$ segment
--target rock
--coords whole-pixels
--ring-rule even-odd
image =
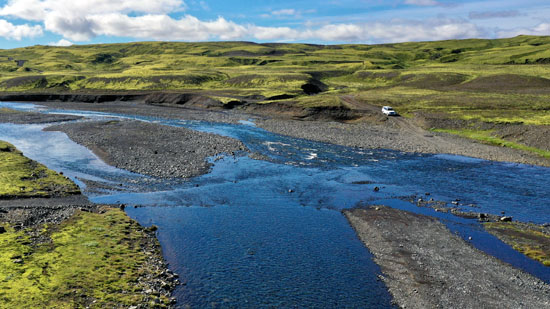
[[[504,216],[500,218],[500,221],[503,222],[512,222],[513,218],[512,220],[512,217],[508,216]]]
[[[153,232],[158,230],[158,227],[155,225],[150,225],[152,226],[147,229],[151,232]]]
[[[479,213],[478,216],[479,219],[487,219],[488,217],[488,215],[484,213]]]
[[[452,201],[451,203],[454,205],[459,205],[459,202],[457,201]]]

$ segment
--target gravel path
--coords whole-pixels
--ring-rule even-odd
[[[381,266],[384,280],[396,303],[403,308],[550,308],[550,286],[539,280],[472,247],[459,237],[451,233],[445,226],[435,219],[386,207],[348,210],[344,212],[359,236],[375,257],[375,262]]]
[[[95,121],[89,122],[71,123],[53,126],[46,129],[52,131],[63,131],[74,141],[89,148],[107,163],[137,173],[166,178],[179,177],[185,178],[197,176],[208,172],[211,164],[206,160],[210,157],[222,154],[234,155],[235,152],[248,150],[241,142],[234,139],[213,134],[194,131],[184,128],[173,127],[136,121]]]

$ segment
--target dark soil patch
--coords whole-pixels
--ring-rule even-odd
[[[48,84],[47,80],[44,76],[36,75],[31,76],[26,76],[18,77],[6,80],[0,83],[0,87],[7,88],[28,87],[32,86],[34,88],[45,88]]]
[[[161,92],[148,95],[144,97],[143,101],[148,104],[159,105],[165,105],[185,107],[197,107],[209,109],[221,109],[226,108],[220,101],[213,99],[209,97],[197,94],[189,93],[177,94],[179,93],[159,93]]]
[[[515,92],[538,93],[550,93],[550,79],[548,79],[537,77],[508,74],[504,74],[500,75],[497,75],[481,77],[453,88],[460,91],[498,92]]]
[[[327,91],[329,87],[325,84],[318,80],[312,79],[305,84],[301,86],[301,87],[305,94],[310,95],[318,94],[322,92]]]
[[[423,89],[440,89],[446,87],[457,85],[462,83],[468,79],[467,75],[452,73],[433,73],[431,74],[413,74],[403,75],[401,78],[401,83],[406,86],[415,87]]]
[[[357,77],[363,79],[378,79],[393,80],[400,76],[400,73],[398,72],[393,71],[389,72],[379,72],[361,71],[356,74]]]

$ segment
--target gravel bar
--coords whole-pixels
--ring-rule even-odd
[[[95,121],[89,122],[69,123],[50,127],[45,130],[65,132],[72,140],[89,148],[104,161],[111,165],[137,173],[164,178],[173,178],[177,177],[186,178],[197,176],[208,172],[211,166],[207,159],[212,156],[227,154],[235,156],[235,152],[247,151],[246,147],[238,140],[214,134],[199,132],[185,128],[175,127],[137,121]]]
[[[397,304],[403,308],[550,308],[550,286],[540,280],[474,248],[459,237],[453,234],[441,223],[433,218],[381,206],[343,211],[363,242],[375,256],[374,260],[381,268],[384,281]]]

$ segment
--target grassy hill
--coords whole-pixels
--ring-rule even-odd
[[[219,42],[197,43],[155,42],[58,47],[37,46],[8,50],[0,50],[0,92],[103,92],[148,91],[200,92],[215,100],[225,103],[235,100],[249,99],[261,103],[279,102],[304,108],[330,106],[360,109],[364,106],[392,105],[405,117],[415,117],[427,128],[440,129],[489,142],[496,143],[493,138],[510,140],[546,151],[550,150],[547,146],[536,145],[537,137],[522,141],[523,134],[502,133],[502,123],[523,125],[522,130],[530,130],[531,126],[550,125],[550,37],[520,36],[515,38],[495,40],[460,40],[374,45],[259,44],[247,42]],[[342,100],[340,96],[352,94],[358,104],[352,105]]]

